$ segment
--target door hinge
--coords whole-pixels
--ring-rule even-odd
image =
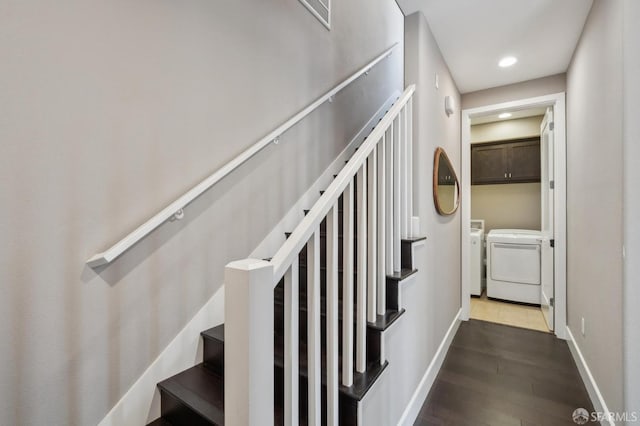
[[[555,239],[550,239],[550,247],[553,247],[551,248],[555,247]]]
[[[550,189],[554,189],[555,183],[554,179],[553,181],[552,179],[550,182],[549,180],[549,185]]]
[[[549,124],[549,128],[552,132],[554,129],[554,122],[550,122]]]
[[[549,300],[549,305],[552,307],[554,307],[554,303],[555,303],[554,297],[551,297]]]

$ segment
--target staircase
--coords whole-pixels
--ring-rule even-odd
[[[324,425],[360,425],[359,404],[389,364],[385,357],[384,332],[404,315],[401,300],[401,283],[416,272],[413,262],[413,244],[425,239],[410,236],[411,207],[406,184],[410,180],[410,134],[412,87],[404,93],[372,131],[328,188],[294,231],[285,235],[285,243],[272,259],[253,261],[248,269],[227,266],[225,319],[236,332],[226,335],[224,324],[201,332],[204,346],[203,362],[159,383],[162,416],[149,425],[225,425],[225,398],[227,402],[227,424]]]

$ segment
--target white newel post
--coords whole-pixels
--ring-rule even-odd
[[[241,426],[274,425],[274,343],[273,265],[266,261],[254,259],[246,259],[229,263],[225,269],[225,404],[225,424],[231,426]]]

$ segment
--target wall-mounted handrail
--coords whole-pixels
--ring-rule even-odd
[[[184,208],[210,188],[257,153],[273,142],[277,142],[280,136],[338,93],[347,86],[364,74],[369,72],[371,68],[390,55],[397,44],[397,42],[373,60],[295,115],[205,179],[112,246],[103,252],[96,254],[86,262],[90,267],[96,267],[110,263],[162,224],[173,217],[178,219],[182,218]]]
[[[325,217],[366,160],[395,118],[411,98],[415,90],[415,85],[410,85],[372,132],[329,186],[313,207],[305,216],[270,261],[274,267],[274,279],[272,283],[274,287],[276,286],[296,257]]]

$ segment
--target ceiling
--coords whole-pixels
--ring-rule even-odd
[[[593,0],[397,0],[404,14],[408,15],[421,10],[426,18],[460,92],[465,93],[566,72]],[[500,68],[497,64],[501,58],[509,55],[516,56],[519,62],[510,68]]]

